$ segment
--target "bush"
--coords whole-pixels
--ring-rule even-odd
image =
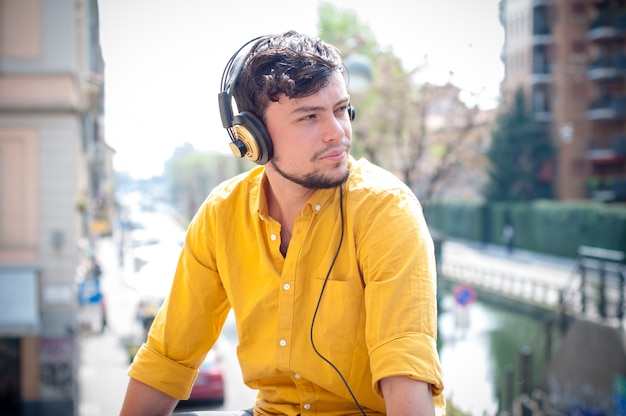
[[[532,251],[568,257],[576,257],[578,247],[584,245],[622,251],[626,250],[626,205],[610,205],[592,201],[569,201],[537,200],[532,202],[508,202],[486,203],[448,202],[424,203],[424,213],[430,227],[448,236],[502,245],[502,228],[509,222],[514,225],[516,237],[516,247]]]

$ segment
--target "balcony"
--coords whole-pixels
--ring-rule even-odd
[[[532,84],[550,84],[552,81],[552,77],[550,65],[546,62],[540,61],[533,64],[533,70],[530,79]]]
[[[607,202],[612,201],[622,201],[626,200],[626,136],[617,136],[612,138],[610,148],[604,148],[596,146],[589,149],[587,153],[587,158],[590,163],[592,172],[587,181],[587,188],[590,198]]]
[[[626,176],[600,177],[592,176],[587,181],[587,191],[590,198],[598,201],[607,202],[626,201]]]
[[[553,41],[550,24],[549,24],[547,8],[535,8],[533,15],[532,40],[532,46],[546,45],[550,45]]]
[[[593,101],[587,114],[590,120],[614,120],[626,118],[626,96],[617,96],[619,97],[605,98],[600,98]]]
[[[535,110],[533,113],[533,118],[536,122],[543,123],[547,123],[551,122],[552,118],[552,116],[549,110]]]
[[[546,98],[549,96],[545,87],[541,85],[533,88],[532,97],[532,115],[535,121],[540,122],[550,122],[552,119],[551,109],[550,106],[550,101]]]
[[[549,28],[547,30],[537,29],[533,30],[532,43],[533,47],[551,45],[553,42],[553,38]]]
[[[617,155],[622,155],[620,156],[626,157],[626,135],[622,136],[616,136],[612,138],[612,148],[613,152]]]
[[[610,79],[613,78],[626,77],[626,53],[618,53],[613,56],[604,56],[592,62],[589,67],[588,74],[590,80]]]
[[[587,36],[590,41],[599,41],[599,40],[615,38],[620,36],[626,32],[626,11],[621,10],[616,13],[607,11],[601,11],[597,18],[591,23]]]
[[[626,155],[622,154],[617,154],[611,149],[590,149],[587,153],[587,157],[590,162],[594,165],[618,165],[626,163]]]
[[[606,163],[610,164],[613,163],[623,163],[626,159],[626,135],[620,135],[614,136],[610,139],[610,146],[602,145],[608,143],[605,141],[596,140],[594,139],[590,140],[591,145],[587,153],[588,159],[593,162]]]

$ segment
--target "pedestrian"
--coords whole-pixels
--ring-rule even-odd
[[[245,383],[259,394],[249,410],[235,409],[234,414],[275,415],[321,415],[376,414],[431,415],[444,412],[443,384],[437,346],[436,266],[433,243],[418,199],[398,178],[363,159],[357,160],[350,155],[354,113],[347,90],[345,70],[338,49],[320,40],[293,31],[253,39],[240,48],[225,66],[218,103],[222,121],[229,134],[234,154],[255,161],[258,166],[219,185],[211,192],[190,223],[170,293],[153,322],[146,343],[140,347],[129,370],[130,379],[121,415],[169,415],[179,400],[187,398],[203,358],[216,342],[229,312],[233,310],[238,332],[237,354]],[[233,98],[239,113],[233,113]]]
[[[509,254],[513,254],[515,243],[515,231],[512,223],[508,222],[503,226],[502,237],[503,241]]]
[[[92,257],[91,262],[92,262],[91,275],[96,279],[100,279],[102,275],[102,269],[100,265],[100,263],[98,259],[94,257]]]

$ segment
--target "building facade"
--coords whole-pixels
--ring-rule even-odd
[[[104,143],[102,123],[104,66],[100,49],[97,0],[0,0],[0,415],[75,415],[78,399],[77,279],[88,272],[93,240],[90,226],[110,203],[112,172],[108,172],[112,150]]]
[[[502,94],[506,104],[518,88],[523,88],[536,120],[550,124],[551,138],[557,153],[554,174],[555,197],[562,200],[581,199],[595,199],[609,202],[626,200],[626,0],[501,0],[501,20],[505,30],[505,43],[502,56],[505,66],[505,78],[502,84]]]

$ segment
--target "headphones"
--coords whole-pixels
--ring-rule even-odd
[[[235,52],[226,64],[221,78],[220,91],[218,95],[218,103],[222,124],[227,131],[231,140],[230,147],[234,155],[240,158],[245,157],[261,166],[265,164],[273,157],[273,145],[270,135],[261,119],[251,112],[243,111],[235,115],[233,111],[232,103],[233,99],[232,91],[246,60],[245,57],[237,58],[243,49],[252,43],[264,39],[269,39],[269,36],[259,36],[248,41]],[[351,122],[355,117],[355,109],[349,104],[348,112]]]
[[[220,92],[218,96],[218,103],[223,127],[226,128],[231,139],[230,147],[233,153],[239,158],[246,157],[258,164],[262,165],[268,162],[273,154],[273,145],[269,134],[263,122],[255,115],[250,112],[244,111],[236,115],[233,114],[232,99],[232,90],[242,69],[245,60],[244,56],[236,62],[238,54],[249,44],[264,37],[257,37],[248,41],[235,52],[228,62],[222,74]]]

